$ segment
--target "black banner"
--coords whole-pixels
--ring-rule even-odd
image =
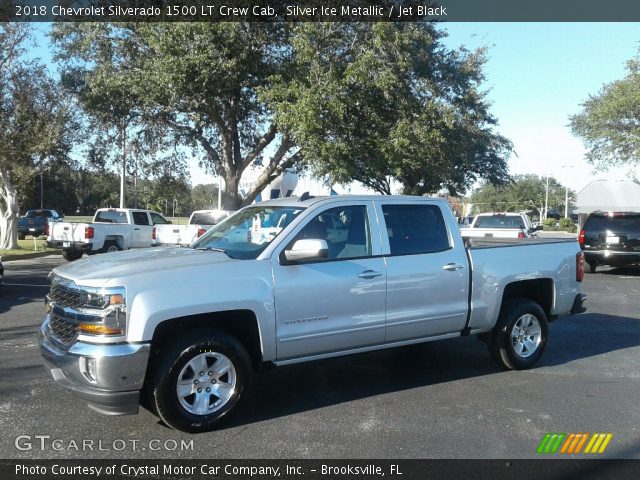
[[[127,479],[213,479],[230,480],[237,479],[264,480],[277,479],[334,480],[377,479],[416,480],[439,479],[509,480],[572,479],[636,479],[640,473],[640,461],[630,460],[559,459],[521,460],[179,460],[48,460],[0,460],[0,477],[4,480],[67,479],[80,480],[97,478],[106,480]]]
[[[640,3],[636,0],[610,0],[606,2],[599,0],[337,0],[228,0],[2,0],[0,7],[0,21],[38,22],[113,21],[143,22],[210,21],[255,21],[278,22],[320,21],[415,21],[420,20],[462,22],[568,22],[599,21],[630,22],[640,21]]]

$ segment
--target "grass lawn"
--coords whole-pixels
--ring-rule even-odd
[[[60,249],[48,248],[46,246],[46,242],[44,238],[36,239],[34,249],[34,240],[30,237],[24,240],[18,240],[19,248],[10,250],[0,250],[0,256],[6,259],[10,259],[11,256],[22,256],[32,254],[40,254],[44,252],[59,253]]]

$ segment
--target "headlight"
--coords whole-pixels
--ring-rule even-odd
[[[126,300],[125,289],[121,287],[113,287],[96,291],[83,291],[80,299],[82,304],[82,308],[91,309],[98,309],[105,313],[100,316],[95,316],[88,321],[87,316],[83,316],[79,322],[77,328],[81,334],[109,336],[123,336],[126,332]]]
[[[89,292],[83,291],[80,296],[81,308],[104,309],[111,307],[116,307],[121,309],[125,307],[124,294],[122,293],[111,293]]]

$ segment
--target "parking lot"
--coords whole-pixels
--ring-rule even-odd
[[[59,255],[30,260],[5,262],[5,286],[0,288],[0,451],[2,458],[178,458],[535,458],[538,444],[546,432],[612,432],[613,438],[603,457],[640,459],[640,313],[639,308],[640,268],[608,269],[586,277],[582,288],[588,295],[588,313],[552,322],[548,347],[538,367],[529,371],[502,372],[491,360],[484,344],[470,337],[280,368],[256,376],[251,390],[229,424],[219,431],[192,436],[165,428],[150,412],[142,410],[138,416],[108,417],[92,412],[80,401],[55,384],[41,363],[36,333],[44,315],[42,301],[47,289],[47,273],[65,261]],[[193,447],[183,452],[173,447],[184,439]],[[86,440],[93,441],[93,449],[72,447]],[[22,434],[30,437],[17,448],[14,439]],[[43,448],[35,436],[48,436]]]

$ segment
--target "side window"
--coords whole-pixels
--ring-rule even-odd
[[[157,213],[152,212],[150,213],[153,225],[164,224],[168,224],[168,221],[158,213]]]
[[[369,226],[367,218],[367,211],[366,206],[345,206],[326,210],[315,217],[302,229],[288,248],[298,239],[321,239],[326,240],[328,247],[328,259],[338,259],[357,258],[370,256],[372,251]]]
[[[446,250],[450,248],[449,240],[445,223],[440,208],[435,205],[383,205],[382,208],[388,233],[391,255],[398,255],[428,253]]]
[[[148,217],[146,212],[136,211],[135,211],[131,213],[135,224],[138,225],[149,225],[149,222]]]

